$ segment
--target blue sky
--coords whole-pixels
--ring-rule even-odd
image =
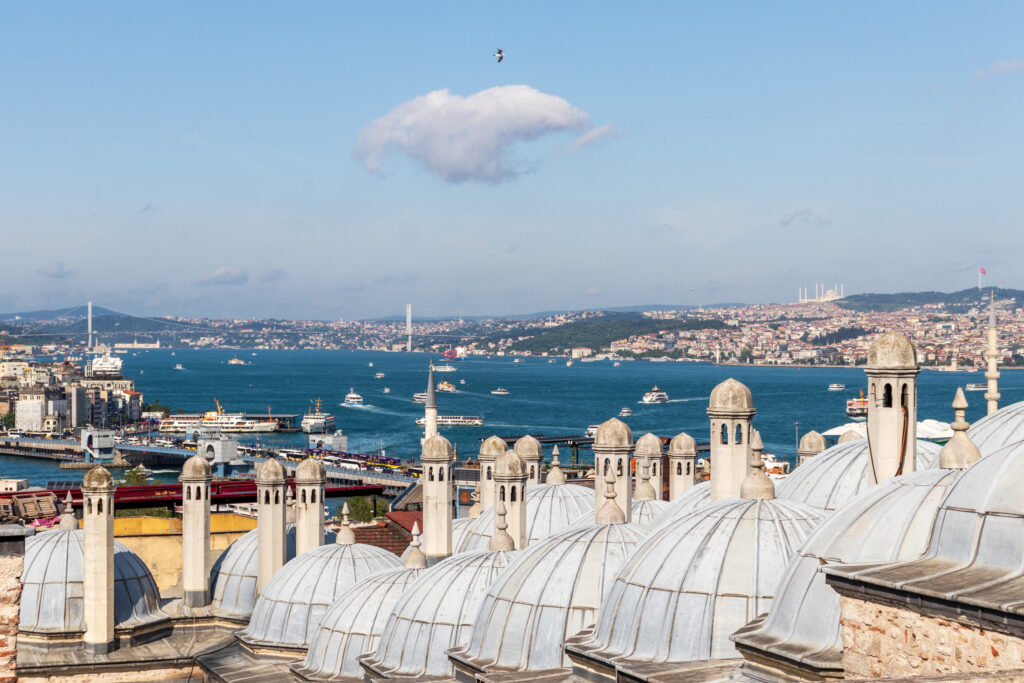
[[[799,286],[845,281],[847,293],[970,287],[983,264],[991,283],[1017,287],[1023,223],[1024,3],[793,3],[75,3],[4,4],[0,9],[0,226],[5,257],[4,311],[74,305],[89,298],[111,308],[145,314],[346,318],[401,314],[409,301],[418,314],[493,314],[636,304],[789,301]],[[507,56],[500,65],[491,55],[500,46]]]

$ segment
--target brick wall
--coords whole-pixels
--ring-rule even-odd
[[[981,673],[1024,668],[1024,640],[993,631],[988,631],[945,619],[926,616],[916,612],[841,596],[841,628],[843,644],[843,666],[847,678],[867,678]]]

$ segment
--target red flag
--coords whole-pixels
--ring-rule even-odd
[[[987,272],[983,267],[979,267],[979,270],[980,274],[984,275],[988,273]]]

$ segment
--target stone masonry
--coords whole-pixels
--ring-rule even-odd
[[[841,628],[843,644],[842,662],[847,678],[881,678],[951,674],[979,674],[1024,668],[1024,642],[1021,638],[983,629],[946,619],[926,616],[913,611],[841,596]]]
[[[0,527],[0,683],[13,683],[18,680],[16,675],[17,639],[19,616],[19,609],[22,587],[21,580],[24,556],[24,538],[32,534],[33,529],[17,526],[5,525]]]

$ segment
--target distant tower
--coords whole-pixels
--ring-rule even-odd
[[[626,522],[630,522],[632,501],[631,458],[633,447],[632,432],[627,424],[616,418],[612,418],[598,426],[593,445],[595,460],[595,509],[599,511],[606,502],[605,492],[599,482],[611,475],[614,479],[614,504],[619,506]]]
[[[429,368],[428,377],[427,397],[424,408],[424,425],[425,425],[423,441],[438,435],[438,420],[437,422],[438,409],[436,396],[433,365],[431,361]]]
[[[326,485],[326,471],[322,462],[309,456],[297,467],[294,480],[296,491],[296,556],[324,544],[325,535],[324,518],[324,496]]]
[[[527,539],[526,518],[526,495],[529,466],[520,454],[517,443],[516,449],[508,450],[496,459],[494,473],[497,496],[496,505],[505,508],[509,534],[513,540],[514,549],[519,550],[526,548]]]
[[[92,350],[93,344],[93,331],[92,308],[92,303],[90,300],[87,304],[87,315],[88,345],[88,349]]]
[[[662,453],[661,449],[662,443],[660,438],[652,433],[648,433],[637,440],[635,448],[636,463],[638,476],[633,495],[635,499],[661,500],[661,480],[657,476],[656,463],[661,461]]]
[[[438,434],[424,440],[421,458],[422,469],[421,484],[423,491],[423,553],[433,561],[452,555],[452,483],[451,479],[452,459],[452,448],[450,442]]]
[[[113,506],[115,486],[110,472],[101,466],[95,466],[87,472],[81,487],[83,498],[84,560],[83,589],[83,612],[86,630],[83,637],[86,650],[94,654],[104,654],[116,648],[114,633],[114,542],[113,529],[114,511]]]
[[[204,607],[210,603],[209,586],[210,540],[210,504],[209,499],[212,474],[210,463],[201,455],[197,454],[186,461],[179,479],[182,486],[182,572],[183,604],[188,607]]]
[[[751,393],[746,386],[734,379],[730,378],[715,387],[712,392],[707,410],[710,420],[711,454],[711,500],[740,497],[740,489],[750,468],[751,456],[750,440],[752,419],[756,411],[753,406]]]
[[[496,436],[491,436],[482,443],[479,453],[480,479],[480,508],[482,512],[493,506],[495,499],[494,467],[496,460],[506,452],[508,446],[504,440]]]
[[[406,329],[407,337],[406,352],[412,352],[412,305],[407,303],[406,310]]]
[[[673,500],[681,494],[694,486],[696,475],[695,469],[696,449],[695,440],[689,435],[685,433],[680,433],[671,440],[668,451],[670,472],[669,477],[669,499]]]
[[[798,450],[798,465],[802,465],[816,455],[822,452],[826,446],[824,437],[816,431],[812,430],[803,435],[799,441]]]
[[[269,458],[259,465],[256,475],[257,495],[257,590],[261,593],[274,575],[286,562],[286,503],[285,498],[286,482],[284,468],[275,458]]]
[[[908,338],[899,333],[889,332],[879,336],[869,348],[866,370],[869,394],[867,423],[870,463],[866,473],[869,486],[915,470],[916,438],[916,407],[917,397],[916,378],[919,372],[915,348]]]
[[[540,443],[537,439],[530,435],[525,435],[516,441],[514,448],[516,452],[522,459],[527,469],[527,485],[534,486],[541,483],[540,476],[542,457],[542,452]],[[509,516],[511,526],[513,513],[510,507]]]
[[[998,390],[998,380],[1000,376],[998,369],[999,352],[998,347],[998,337],[994,304],[994,291],[990,301],[987,348],[986,352],[987,368],[985,375],[987,382],[987,390],[985,396],[987,403],[987,414],[991,415],[998,410],[998,402],[1001,396]]]

